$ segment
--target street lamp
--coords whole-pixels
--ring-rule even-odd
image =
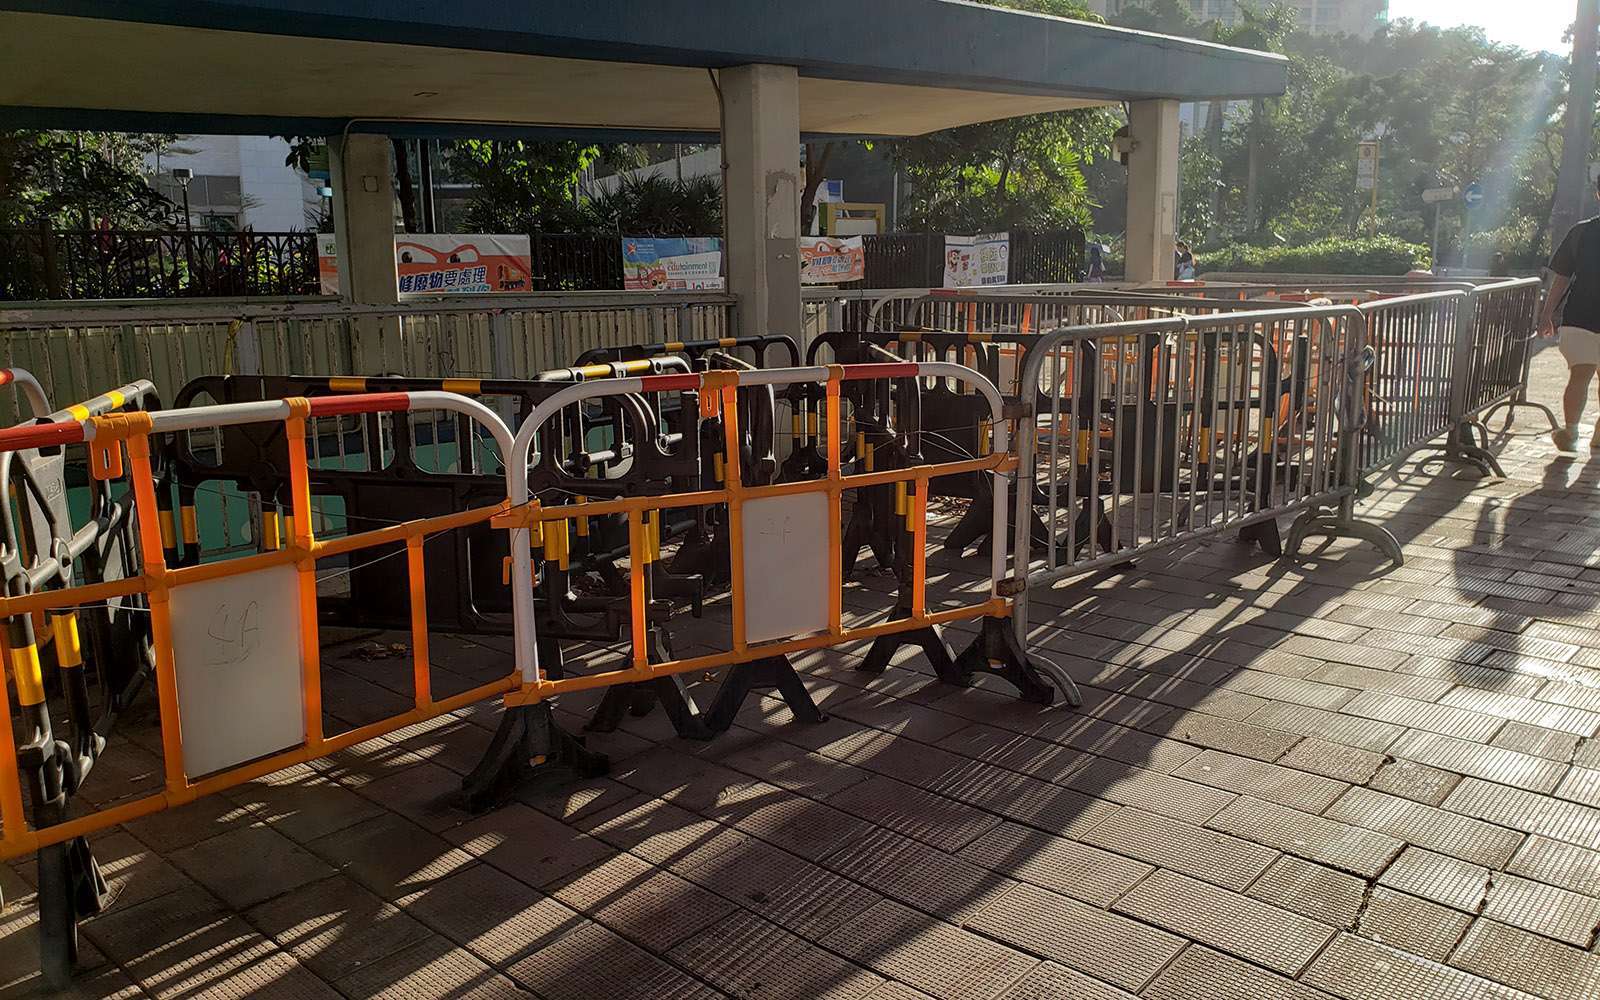
[[[181,187],[183,200],[185,228],[187,232],[192,231],[188,190],[193,177],[191,168],[174,168],[171,172],[172,179]]]

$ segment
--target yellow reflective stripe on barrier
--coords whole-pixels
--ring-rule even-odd
[[[544,525],[543,540],[547,559],[554,561],[563,572],[569,568],[569,541],[568,522],[564,520],[550,521]]]
[[[684,342],[678,341],[664,343],[663,347],[666,352],[680,352],[686,349]]]
[[[173,511],[163,508],[159,513],[161,538],[163,547],[169,549],[174,547],[176,538]]]
[[[722,347],[732,347],[738,345],[738,339],[732,337],[718,338],[718,345]]]
[[[723,456],[719,451],[712,454],[713,477],[715,482],[720,483],[724,482],[724,473]]]
[[[875,445],[871,443],[865,443],[864,448],[864,471],[869,472],[874,471],[874,461]],[[864,442],[864,433],[861,438]]]
[[[908,511],[906,484],[904,481],[896,481],[894,485],[895,500],[894,501],[894,511],[897,516],[904,517]]]
[[[198,537],[196,508],[192,505],[182,505],[181,510],[181,520],[182,536],[185,543],[192,544],[197,543]]]
[[[583,378],[598,378],[609,377],[612,372],[612,366],[609,364],[595,364],[593,365],[583,366],[576,369],[577,373]],[[644,363],[648,366],[648,361]]]
[[[1079,464],[1088,464],[1092,447],[1093,436],[1091,430],[1087,428],[1079,428],[1076,434],[1077,455]]]
[[[585,515],[581,515],[576,518],[576,533],[578,537],[583,538],[588,537],[590,530],[589,517]],[[584,496],[575,496],[575,502],[580,505],[586,503],[588,498]]]
[[[24,707],[38,705],[45,701],[45,694],[39,658],[36,645],[30,644],[14,646],[10,652],[14,681],[17,689],[19,702]]]
[[[792,436],[799,438],[804,434],[805,417],[802,412],[797,411],[792,414],[791,426],[792,428]]]
[[[544,546],[544,521],[535,521],[530,527],[530,544],[533,549],[542,549]]]
[[[328,379],[329,391],[342,392],[366,392],[367,379],[363,377],[332,377]]]
[[[267,551],[276,551],[280,545],[279,522],[277,513],[271,510],[262,511],[261,532],[262,548]]]
[[[481,391],[481,379],[444,379],[442,383],[442,390],[448,392],[453,392],[468,395],[478,395]]]
[[[80,637],[78,629],[76,612],[69,610],[63,613],[52,613],[50,617],[55,643],[56,659],[59,666],[64,669],[79,667],[83,663]]]
[[[992,451],[991,422],[987,418],[979,420],[978,431],[978,453],[980,457],[987,457]]]
[[[90,410],[85,406],[81,404],[72,404],[67,409],[68,413],[72,416],[74,420],[81,421],[87,420],[91,415]]]
[[[113,409],[122,407],[126,400],[126,396],[122,393],[113,389],[106,394],[111,403]]]
[[[1203,463],[1210,460],[1213,444],[1211,427],[1201,426],[1197,448],[1199,461]]]
[[[820,415],[817,411],[812,411],[807,414],[807,425],[809,434],[813,436],[817,436],[819,432],[820,422]]]

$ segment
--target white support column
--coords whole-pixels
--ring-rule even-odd
[[[725,212],[729,289],[739,297],[739,325],[743,334],[785,334],[800,340],[802,320],[798,246],[800,178],[798,73],[792,66],[748,65],[722,70],[719,77],[724,102]]]
[[[1170,100],[1150,100],[1131,103],[1130,138],[1132,144],[1128,170],[1127,203],[1126,280],[1133,282],[1164,282],[1173,278],[1179,163],[1179,102]]]
[[[329,139],[333,202],[341,294],[347,302],[374,305],[391,305],[399,303],[393,249],[395,202],[391,140],[383,135],[354,134]]]

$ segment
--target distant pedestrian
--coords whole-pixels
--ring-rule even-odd
[[[1186,242],[1178,241],[1175,245],[1175,276],[1177,280],[1194,280],[1196,276],[1195,260],[1192,251]]]
[[[1105,263],[1104,256],[1106,247],[1098,242],[1092,242],[1087,245],[1087,252],[1088,258],[1086,280],[1092,283],[1103,283],[1105,276]]]
[[[1576,443],[1590,385],[1600,364],[1600,216],[1580,222],[1567,233],[1548,265],[1552,275],[1538,323],[1539,335],[1548,338],[1559,334],[1559,349],[1569,367],[1569,378],[1563,395],[1564,425],[1552,432],[1552,440],[1560,451],[1571,451]],[[1600,432],[1591,441],[1591,449],[1600,450]],[[1559,327],[1556,319],[1559,308]]]

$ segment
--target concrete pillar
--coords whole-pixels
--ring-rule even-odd
[[[391,140],[383,135],[354,134],[330,139],[330,165],[341,294],[349,302],[390,306],[399,302],[393,248],[395,202]]]
[[[1130,138],[1132,146],[1128,165],[1126,279],[1131,282],[1164,282],[1173,278],[1179,165],[1179,102],[1171,100],[1150,100],[1131,103]]]
[[[739,323],[743,334],[785,334],[800,340],[802,317],[798,239],[800,190],[798,73],[792,66],[748,65],[723,70],[719,76],[724,105],[723,147],[727,165],[724,189],[729,289],[739,298]]]

